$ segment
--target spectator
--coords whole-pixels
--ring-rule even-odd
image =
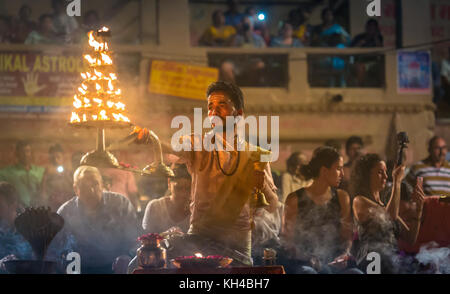
[[[250,21],[252,24],[254,33],[255,33],[262,37],[267,45],[271,44],[270,43],[270,33],[268,28],[264,19],[262,20],[259,19],[258,16],[256,9],[254,7],[250,6],[245,11],[245,15],[249,17]]]
[[[241,29],[238,34],[235,38],[235,46],[239,47],[250,48],[262,48],[266,47],[266,45],[264,39],[258,34],[254,32],[254,27],[252,22],[250,16],[246,16],[242,18]]]
[[[344,177],[340,187],[342,189],[348,191],[351,172],[353,167],[354,162],[362,155],[361,151],[364,146],[362,138],[358,136],[352,136],[347,139],[345,147],[345,150],[348,160],[344,165]]]
[[[377,19],[370,19],[366,22],[365,31],[365,32],[358,35],[353,39],[351,43],[351,47],[383,47],[383,37],[381,34]]]
[[[270,46],[273,47],[280,47],[284,48],[295,47],[304,47],[300,40],[294,37],[293,36],[293,30],[292,25],[286,22],[284,22],[280,30],[279,35],[271,40]]]
[[[31,8],[27,5],[22,5],[19,11],[19,18],[14,21],[14,25],[12,27],[12,33],[13,43],[24,43],[29,34],[33,31],[37,29],[37,24],[30,19],[32,12]]]
[[[293,36],[301,41],[305,46],[309,45],[311,34],[312,28],[309,22],[310,12],[306,9],[299,8],[290,11],[289,16],[288,23],[292,24],[293,30]]]
[[[232,26],[236,28],[236,30],[239,30],[242,22],[242,18],[245,16],[241,13],[240,13],[238,8],[239,2],[238,0],[227,0],[228,10],[224,13],[225,19],[225,25]]]
[[[343,159],[335,149],[323,146],[316,149],[310,162],[300,169],[306,180],[313,179],[313,183],[308,187],[297,190],[288,195],[285,204],[284,224],[282,238],[289,260],[287,264],[287,271],[294,273],[361,273],[359,270],[348,268],[347,260],[349,259],[352,242],[352,224],[350,198],[346,192],[337,188],[343,176]]]
[[[69,16],[66,11],[66,5],[64,0],[52,0],[51,4],[53,9],[52,19],[55,32],[58,38],[62,39],[66,43],[71,43],[76,32],[79,26],[74,16]]]
[[[108,191],[117,193],[122,195],[128,198],[136,209],[140,208],[138,190],[135,178],[133,173],[129,171],[126,171],[114,168],[101,168],[100,171],[103,177],[110,180],[110,186],[108,187]]]
[[[0,43],[9,43],[12,41],[11,38],[11,30],[10,23],[9,19],[5,16],[1,16],[0,14]]]
[[[183,233],[187,233],[189,226],[189,222],[190,212],[189,207],[190,203],[191,181],[191,177],[188,172],[186,166],[184,164],[174,168],[175,178],[168,180],[170,195],[150,201],[147,206],[145,212],[142,225],[145,231],[151,233],[162,233],[174,227],[179,228]]]
[[[425,159],[413,164],[407,177],[407,182],[412,186],[416,185],[417,177],[423,177],[423,189],[426,196],[437,195],[450,196],[450,163],[446,160],[446,156],[448,149],[446,142],[442,137],[435,136],[429,140],[428,149],[429,156]]]
[[[409,218],[410,222],[407,224],[399,213],[400,209],[402,182],[404,175],[404,166],[395,167],[392,173],[393,182],[391,195],[386,203],[382,201],[381,193],[386,187],[388,177],[386,172],[387,170],[385,162],[376,154],[366,154],[358,159],[352,172],[351,181],[351,194],[354,198],[353,203],[353,211],[358,228],[358,244],[355,248],[357,263],[363,270],[368,266],[367,255],[370,252],[376,252],[381,255],[381,274],[394,273],[402,273],[406,269],[401,266],[400,258],[397,254],[397,240],[401,239],[411,244],[415,243],[420,227],[420,222],[424,200],[423,190],[417,184],[411,196],[416,205],[414,218]]]
[[[225,25],[225,18],[223,12],[219,10],[215,10],[212,16],[213,25],[208,28],[203,34],[198,43],[203,46],[230,46],[233,42],[236,34],[236,30],[233,26]]]
[[[333,10],[329,8],[324,8],[321,13],[322,23],[314,28],[313,32],[312,41],[312,46],[329,47],[345,48],[350,42],[350,36],[343,27],[336,23],[334,15]]]
[[[73,189],[72,176],[69,169],[64,164],[64,151],[60,145],[56,144],[49,148],[49,153],[50,165],[46,169],[43,177],[42,186],[42,196],[46,204],[55,212],[59,207],[73,196]]]
[[[0,181],[5,181],[13,185],[17,191],[19,196],[20,204],[26,207],[37,204],[41,201],[39,194],[45,168],[32,164],[32,152],[31,143],[28,141],[19,141],[16,145],[15,154],[17,161],[15,165],[4,168],[0,170]]]
[[[224,60],[221,64],[219,70],[219,80],[221,81],[225,81],[231,83],[236,83],[236,73],[237,71],[234,63],[230,60]]]
[[[55,34],[51,15],[47,14],[42,14],[39,19],[39,25],[37,30],[33,30],[28,36],[25,41],[25,44],[54,44],[58,43],[58,39],[57,39]]]
[[[282,197],[281,202],[284,203],[288,195],[297,190],[309,186],[313,181],[306,181],[303,176],[300,172],[302,165],[307,164],[307,159],[305,155],[300,152],[294,152],[289,157],[286,162],[287,167],[287,171],[282,175]]]
[[[0,182],[0,257],[0,273],[7,273],[3,263],[9,260],[18,259],[32,259],[32,251],[30,246],[20,234],[15,230],[14,221],[16,217],[19,206],[19,198],[15,188],[10,184],[6,182]]]
[[[65,219],[65,231],[74,236],[76,243],[75,251],[82,256],[81,273],[112,273],[112,266],[116,259],[131,259],[135,254],[136,239],[139,234],[138,225],[135,210],[130,201],[125,197],[119,194],[108,192],[103,192],[103,185],[101,175],[97,168],[86,166],[80,166],[74,173],[74,188],[76,196],[65,203],[58,209],[58,213]]]

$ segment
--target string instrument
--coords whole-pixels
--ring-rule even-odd
[[[398,150],[397,155],[397,161],[396,159],[397,166],[399,166],[403,164],[405,156],[404,151],[408,146],[409,140],[406,132],[399,132],[397,135]]]

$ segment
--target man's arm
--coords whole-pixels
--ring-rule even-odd
[[[277,188],[276,187],[273,181],[272,175],[271,173],[270,164],[267,164],[267,165],[264,171],[264,185],[262,190],[265,195],[266,199],[269,204],[270,205],[264,208],[268,211],[268,212],[273,213],[277,210],[278,206],[278,197],[276,193]]]

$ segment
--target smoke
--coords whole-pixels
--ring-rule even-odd
[[[435,242],[431,242],[420,247],[419,253],[415,256],[419,263],[426,266],[430,266],[433,271],[434,269],[436,274],[450,274],[450,247],[446,247],[438,248],[438,244]]]

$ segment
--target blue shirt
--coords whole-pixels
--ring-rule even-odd
[[[65,230],[73,236],[76,242],[75,251],[79,253],[81,258],[81,268],[85,267],[89,268],[111,266],[117,256],[124,255],[134,255],[134,251],[137,247],[137,241],[136,240],[139,235],[139,227],[134,207],[128,199],[120,194],[109,192],[103,192],[101,203],[94,215],[88,215],[78,197],[75,197],[65,203],[58,209],[58,213],[65,219]]]

